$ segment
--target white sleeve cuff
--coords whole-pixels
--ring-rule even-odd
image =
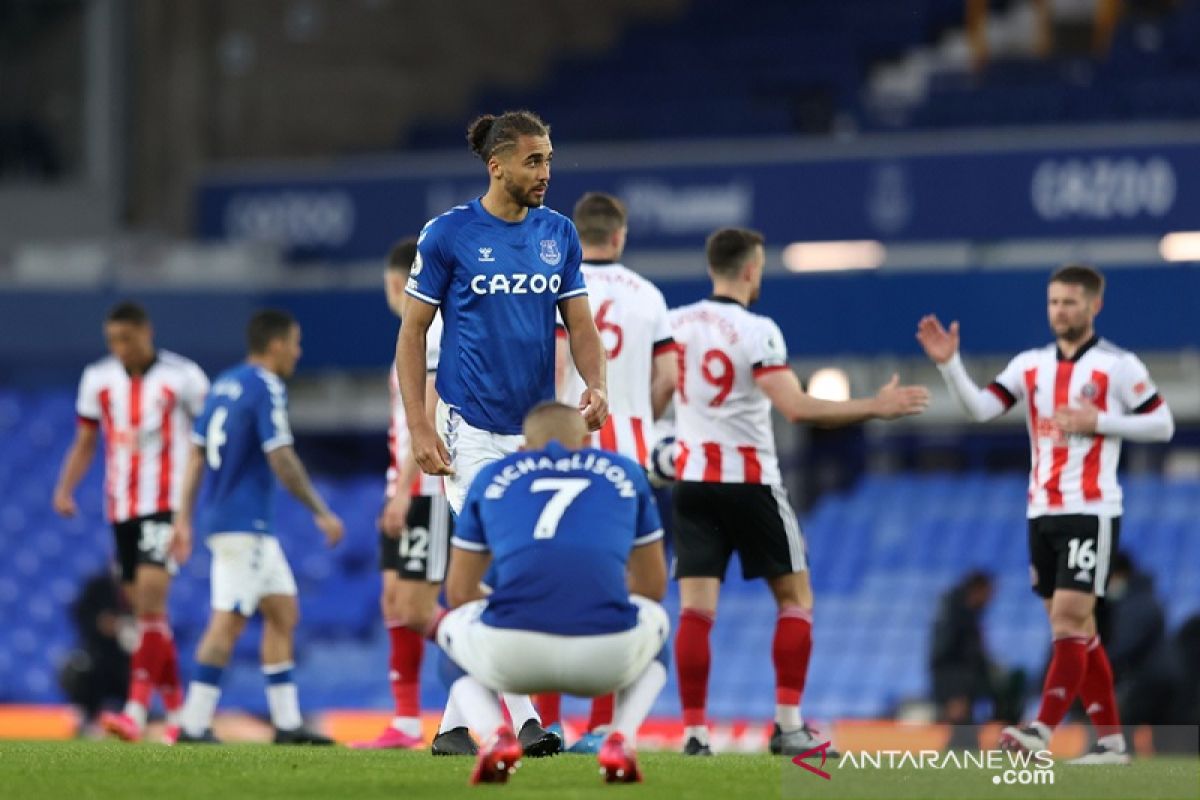
[[[262,444],[262,452],[267,453],[280,448],[293,445],[295,440],[289,435],[277,436],[267,441]]]
[[[474,552],[488,552],[489,548],[484,544],[469,541],[455,536],[451,540],[452,545],[458,548]]]
[[[440,301],[422,293],[410,287],[405,289],[405,293],[433,306],[440,306]]]
[[[635,538],[633,542],[634,547],[650,544],[656,541],[662,540],[664,536],[664,532],[661,528],[649,533]]]

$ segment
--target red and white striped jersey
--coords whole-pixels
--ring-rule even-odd
[[[778,326],[768,318],[752,313],[731,298],[714,297],[671,311],[671,321],[679,363],[675,402],[677,448],[676,455],[676,480],[777,485],[781,483],[771,419],[771,402],[756,383],[756,376],[778,369],[787,369],[786,343]]]
[[[172,512],[178,504],[181,481],[190,446],[189,435],[193,419],[201,413],[209,382],[203,371],[193,361],[166,350],[158,350],[150,368],[140,376],[131,376],[113,355],[85,367],[75,407],[81,424],[100,426],[104,442],[106,517],[113,523],[161,512]]]
[[[395,366],[393,362],[389,382],[391,412],[388,437],[390,460],[386,478],[386,496],[390,498],[396,494],[401,460],[408,457],[411,445],[406,416]],[[441,342],[443,327],[440,311],[434,317],[426,333],[426,369],[428,373],[436,372],[440,360]],[[412,496],[434,496],[443,494],[443,479],[439,476],[432,476],[419,471],[409,490]]]
[[[619,263],[584,263],[582,267],[594,320],[606,350],[609,417],[602,429],[592,436],[592,446],[626,455],[645,467],[654,441],[651,387],[653,357],[671,350],[673,343],[667,307],[661,291],[651,282]],[[574,407],[587,387],[571,363],[568,367],[567,379],[560,399]]]
[[[1055,344],[1026,351],[1016,356],[988,388],[1007,409],[1023,398],[1028,406],[1027,424],[1031,446],[1031,470],[1028,494],[1028,517],[1071,513],[1116,516],[1122,512],[1122,491],[1116,476],[1122,440],[1114,436],[1078,434],[1065,435],[1054,422],[1054,409],[1079,404],[1080,399],[1088,399],[1102,411],[1123,414],[1149,413],[1163,404],[1144,364],[1135,355],[1097,337],[1084,345],[1072,359],[1063,358]]]

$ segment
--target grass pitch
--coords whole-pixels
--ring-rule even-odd
[[[549,759],[528,759],[506,787],[468,787],[473,758],[434,758],[425,753],[352,751],[344,748],[288,748],[265,745],[186,746],[128,745],[112,742],[0,742],[0,798],[7,800],[134,800],[145,797],[167,800],[254,798],[288,800],[331,798],[402,800],[495,796],[511,800],[603,797],[680,799],[705,798],[953,798],[1121,798],[1187,800],[1200,797],[1200,759],[1158,758],[1138,761],[1130,767],[1054,768],[1055,785],[1031,787],[993,784],[994,773],[983,770],[939,771],[909,769],[849,771],[828,763],[830,781],[811,774],[782,758],[763,755],[732,755],[689,759],[673,753],[644,753],[639,757],[647,780],[639,785],[604,785],[593,757],[564,755]]]

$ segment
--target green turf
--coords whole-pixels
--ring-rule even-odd
[[[87,742],[0,742],[0,798],[7,800],[86,800],[92,798],[175,800],[253,798],[293,800],[304,798],[348,798],[354,800],[435,798],[439,800],[496,792],[508,799],[612,797],[614,792],[625,798],[878,798],[1139,798],[1200,798],[1200,763],[1195,759],[1156,759],[1139,761],[1129,768],[1055,768],[1057,786],[1035,788],[992,785],[990,771],[871,770],[854,773],[832,767],[829,782],[805,772],[778,757],[732,755],[689,760],[677,754],[645,753],[640,757],[647,782],[634,786],[604,786],[592,757],[563,755],[552,759],[528,760],[506,787],[467,788],[472,759],[435,758],[423,753],[361,752],[338,748],[285,748],[262,745],[168,747]]]

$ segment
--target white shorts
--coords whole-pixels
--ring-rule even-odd
[[[455,408],[439,400],[436,409],[436,428],[450,454],[454,474],[445,478],[445,495],[456,515],[461,513],[467,492],[474,478],[483,467],[519,450],[524,440],[522,435],[509,435],[492,433],[472,426],[464,420]]]
[[[293,575],[278,540],[274,536],[246,533],[221,533],[208,536],[207,543],[212,553],[211,572],[211,605],[214,610],[236,612],[247,617],[254,615],[261,598],[272,595],[296,596],[297,588]]]
[[[471,676],[493,691],[526,694],[556,692],[592,697],[610,693],[630,685],[643,673],[667,641],[670,623],[666,611],[657,603],[639,596],[631,596],[631,601],[639,608],[635,628],[615,634],[570,636],[488,626],[479,619],[488,601],[479,600],[457,608],[445,616],[438,627],[437,641],[446,653]]]

